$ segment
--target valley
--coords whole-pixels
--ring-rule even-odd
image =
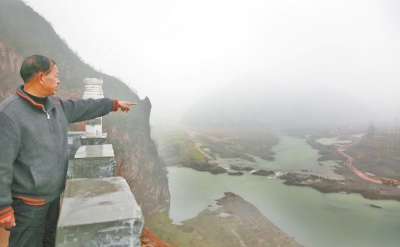
[[[267,132],[257,132],[243,135],[243,131],[207,129],[197,129],[188,131],[184,128],[176,128],[161,132],[169,135],[160,135],[159,129],[154,129],[161,156],[165,159],[168,166],[171,196],[171,204],[168,213],[170,219],[168,225],[186,225],[186,220],[197,221],[205,215],[211,215],[208,208],[221,193],[231,191],[259,209],[262,214],[286,234],[294,238],[300,245],[313,247],[324,246],[338,246],[327,244],[323,239],[339,235],[342,246],[351,246],[360,245],[373,247],[377,244],[376,239],[378,235],[384,233],[386,246],[395,246],[398,239],[396,231],[398,206],[398,194],[400,189],[396,187],[373,183],[362,178],[355,173],[355,169],[366,176],[373,176],[370,169],[376,166],[375,161],[360,164],[358,158],[362,156],[362,149],[359,145],[365,132],[365,126],[353,127],[346,128],[303,129],[303,130],[269,128]],[[379,172],[374,171],[375,180],[379,177],[396,178],[390,175],[398,169],[393,161],[388,163],[381,159],[380,164],[386,168]],[[214,169],[221,168],[225,171],[217,174],[207,169],[200,171],[196,165],[206,163]],[[372,228],[375,233],[365,239],[354,238],[360,233]],[[264,160],[255,153],[273,154]],[[347,223],[346,230],[338,228],[344,221],[353,223]],[[177,147],[177,140],[184,140],[185,145]],[[361,227],[355,223],[361,220],[366,223]],[[264,176],[256,176],[256,171],[263,171]],[[350,167],[348,156],[353,158]],[[273,139],[261,141],[267,136]],[[192,165],[183,163],[190,160]],[[368,156],[374,155],[369,151]]]
[[[318,150],[318,161],[332,161],[336,163],[333,172],[341,177],[333,176],[304,168],[298,169],[285,169],[279,166],[276,171],[271,170],[272,174],[276,172],[285,172],[280,178],[284,180],[286,185],[308,186],[325,193],[359,193],[369,199],[391,199],[400,200],[400,189],[395,186],[384,184],[379,179],[388,177],[399,180],[400,167],[397,163],[385,161],[385,156],[380,159],[382,170],[376,168],[373,161],[364,157],[373,155],[370,149],[368,153],[363,154],[363,140],[353,136],[363,130],[361,126],[356,128],[352,127],[338,131],[334,129],[302,130],[287,130],[289,135],[305,138],[307,143],[314,149]],[[174,165],[179,165],[192,168],[199,171],[206,171],[216,174],[227,173],[231,175],[241,175],[233,172],[238,171],[257,172],[255,171],[268,172],[255,161],[255,156],[267,161],[274,161],[274,153],[271,148],[278,143],[279,139],[268,131],[259,129],[246,132],[242,130],[228,129],[202,129],[190,130],[186,129],[176,130],[174,138],[179,138],[184,145],[179,146],[180,153],[173,153],[173,147],[179,144],[172,139],[159,139],[161,156],[163,156],[169,166]],[[338,144],[325,145],[316,141],[323,137],[351,141],[348,145]],[[233,159],[232,163],[224,167],[218,164],[217,158]],[[394,157],[386,157],[388,161]]]

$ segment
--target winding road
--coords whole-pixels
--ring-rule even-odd
[[[208,159],[211,160],[215,160],[215,158],[211,156],[207,153],[200,147],[200,143],[196,141],[195,135],[200,135],[205,136],[209,138],[214,140],[218,140],[217,138],[202,134],[186,129],[185,129],[189,135],[196,144],[195,143],[195,148],[201,153]]]
[[[357,143],[358,142],[354,142],[344,147],[338,147],[338,152],[347,158],[347,160],[345,164],[358,176],[363,179],[370,182],[378,184],[383,184],[381,183],[383,182],[378,179],[374,179],[369,177],[364,173],[355,168],[352,164],[354,158],[344,152],[346,149],[347,148]]]

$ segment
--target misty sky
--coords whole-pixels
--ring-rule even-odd
[[[285,86],[289,89],[303,84],[305,88],[317,84],[327,85],[347,92],[367,103],[374,110],[383,109],[389,119],[399,115],[400,100],[400,1],[394,0],[290,0],[209,0],[48,0],[23,0],[50,22],[56,31],[83,60],[97,69],[121,79],[136,89],[141,98],[148,96],[153,103],[152,123],[167,119],[177,120],[195,102],[208,94],[246,75],[260,72],[276,78],[285,78],[286,85],[276,85],[266,82],[265,87]]]

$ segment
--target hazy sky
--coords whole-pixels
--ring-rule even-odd
[[[181,114],[199,99],[244,75],[259,71],[278,78],[286,77],[288,90],[294,83],[310,87],[316,83],[338,88],[366,102],[374,109],[385,109],[393,118],[400,108],[400,1],[394,0],[287,0],[148,0],[23,0],[51,23],[56,31],[83,60],[97,69],[121,79],[136,89],[141,98],[148,96],[153,103],[152,121],[157,122],[169,116],[178,121]],[[266,87],[274,86],[267,83]]]

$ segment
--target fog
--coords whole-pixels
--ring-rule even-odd
[[[246,75],[261,74],[273,79],[264,82],[266,88],[285,87],[287,91],[296,88],[311,88],[316,84],[336,89],[352,95],[366,104],[379,115],[380,119],[392,119],[400,115],[399,83],[400,75],[400,2],[393,0],[350,0],[319,1],[305,0],[301,1],[237,0],[169,0],[165,1],[145,0],[23,0],[51,23],[55,30],[82,59],[96,69],[117,77],[136,89],[141,99],[148,95],[153,105],[151,121],[156,123],[179,120],[186,110],[199,100]]]

